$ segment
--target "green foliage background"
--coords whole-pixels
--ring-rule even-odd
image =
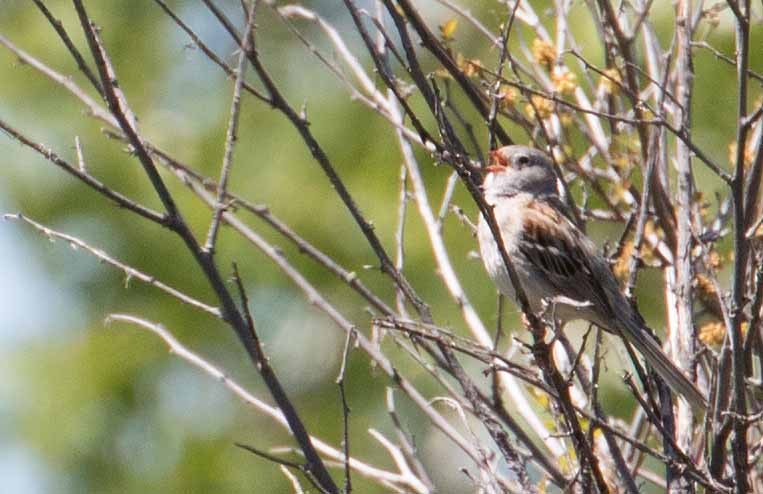
[[[156,337],[124,325],[103,326],[109,312],[133,313],[164,324],[185,343],[219,365],[260,396],[267,396],[228,327],[137,282],[126,282],[123,275],[61,242],[52,243],[19,224],[1,222],[0,305],[5,305],[0,354],[0,489],[17,487],[13,492],[186,493],[229,492],[292,492],[277,468],[232,446],[235,440],[263,448],[294,445],[286,434],[233,398],[221,385],[173,357]],[[127,97],[139,117],[143,135],[204,173],[216,178],[221,160],[232,83],[148,0],[101,0],[85,2],[99,26]],[[392,250],[400,158],[395,137],[382,119],[348,97],[341,85],[297,42],[268,8],[261,8],[258,39],[264,61],[295,107],[305,101],[311,127],[386,246]],[[373,253],[292,127],[279,113],[245,95],[231,188],[255,202],[267,204],[277,216],[392,300],[390,285],[376,269]],[[205,301],[214,298],[182,245],[172,235],[119,209],[6,136],[0,135],[0,203],[6,212],[19,212],[79,237],[142,270]],[[219,247],[219,265],[225,269],[236,260],[251,292],[253,312],[273,361],[312,432],[338,446],[342,434],[336,378],[343,337],[264,256],[225,229]],[[100,127],[65,90],[44,79],[5,50],[0,50],[0,117],[74,162],[74,136],[80,137],[90,171],[106,183],[152,207],[161,206],[136,161],[124,152],[122,144],[102,137]],[[734,128],[735,72],[706,52],[696,52],[695,139],[711,155],[724,162]],[[383,403],[387,378],[373,369],[359,351],[351,354],[348,383],[353,454],[393,468],[381,447],[367,435],[368,427],[391,431]],[[0,0],[0,34],[85,87],[87,82],[31,1]],[[433,308],[438,323],[463,331],[458,309],[439,282],[424,232],[411,203],[407,232],[406,274]],[[468,257],[476,242],[454,217],[448,217],[444,234],[468,293],[487,322],[494,322],[495,293],[478,259]],[[397,403],[444,493],[468,489],[449,444],[428,429],[421,416],[400,396]],[[364,331],[370,330],[364,304],[342,284],[285,243],[254,217],[246,219],[256,230],[277,243],[294,264]],[[217,52],[232,62],[234,46],[199,2],[170,2]],[[456,34],[455,49],[491,67],[499,55],[462,22]],[[198,235],[204,235],[211,214],[169,174],[167,180]],[[572,28],[593,62],[603,62],[586,6],[581,1],[574,9]],[[338,26],[360,58],[364,51],[340,2],[307,2]],[[659,272],[642,276],[640,305],[657,328],[662,318]],[[64,23],[83,52],[87,48],[70,2],[49,1],[48,6]],[[449,171],[420,154],[434,205],[438,203]],[[498,3],[481,1],[469,6],[496,31],[504,10]],[[668,44],[673,20],[668,1],[655,6],[660,37]],[[733,55],[733,33],[725,20],[710,39],[721,51]],[[753,26],[751,70],[763,71],[761,27]],[[400,368],[431,394],[436,392],[421,369],[400,358]],[[432,2],[420,2],[432,27],[451,16]],[[707,198],[723,190],[699,165],[695,171]],[[617,240],[621,227],[592,225],[597,240]],[[627,400],[604,400],[611,413],[628,416],[630,404]],[[460,186],[454,201],[473,217],[475,209]],[[614,368],[610,371],[608,397],[623,397]],[[301,24],[320,48],[328,47],[316,28]],[[383,492],[356,479],[358,492]],[[506,326],[519,327],[515,311],[510,310]],[[238,1],[219,2],[233,15]],[[529,42],[533,33],[520,33]]]

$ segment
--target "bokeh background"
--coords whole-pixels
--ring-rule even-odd
[[[259,396],[267,395],[229,328],[143,284],[134,281],[61,241],[53,242],[17,222],[0,221],[0,493],[124,493],[293,492],[276,467],[233,446],[234,440],[264,448],[294,445],[287,434],[234,398],[223,386],[173,356],[155,336],[126,325],[104,325],[104,318],[111,312],[132,313],[160,323]],[[150,0],[100,0],[85,2],[101,33],[145,136],[202,172],[216,178],[221,160],[232,84]],[[258,33],[261,57],[293,105],[305,104],[311,127],[386,246],[393,248],[401,160],[393,133],[382,119],[349,97],[343,88],[290,33],[268,8],[261,8]],[[231,189],[255,202],[267,204],[276,215],[392,301],[393,292],[377,269],[374,255],[294,130],[279,113],[245,95]],[[205,301],[214,298],[180,242],[174,236],[117,208],[29,150],[0,133],[0,212],[21,212],[56,229],[75,235],[144,271]],[[237,261],[249,290],[254,316],[273,363],[312,432],[338,446],[341,437],[340,401],[335,381],[344,338],[263,255],[224,229],[218,253],[220,267]],[[86,116],[81,105],[66,92],[0,48],[0,117],[75,163],[74,136],[79,136],[90,171],[112,187],[159,209],[159,204],[137,161],[101,133],[102,124]],[[704,51],[696,51],[695,139],[711,156],[725,163],[734,128],[735,71]],[[353,454],[391,469],[392,463],[366,429],[391,430],[384,406],[384,391],[390,383],[358,350],[350,355],[348,386]],[[86,88],[87,83],[40,12],[28,0],[0,0],[0,34]],[[425,234],[412,204],[406,231],[406,274],[434,310],[437,322],[464,334],[458,310],[438,280]],[[489,324],[495,324],[495,292],[474,253],[476,241],[452,215],[443,228],[454,261],[473,302]],[[468,490],[452,448],[401,396],[397,404],[443,493]],[[255,229],[282,248],[289,259],[364,331],[370,330],[365,305],[341,283],[276,236],[256,218],[246,218]],[[234,44],[199,1],[169,2],[219,55],[234,63]],[[341,2],[305,1],[339,29],[358,56],[370,66]],[[646,272],[640,279],[639,300],[648,320],[659,329],[663,311],[658,272]],[[577,2],[570,25],[588,57],[601,64],[601,51],[584,2]],[[632,404],[618,384],[617,350],[610,340],[612,368],[604,381],[608,412],[628,418]],[[499,55],[462,21],[455,35],[456,49],[491,66]],[[211,214],[172,177],[166,177],[184,213],[202,236]],[[438,204],[449,169],[420,154],[433,203]],[[45,2],[64,23],[81,50],[88,51],[72,7],[66,0]],[[464,2],[493,30],[497,30],[506,8],[493,1]],[[653,19],[664,44],[670,41],[673,20],[669,2],[655,2]],[[724,13],[709,40],[721,51],[733,55],[733,30]],[[399,367],[431,397],[440,392],[418,366],[400,358]],[[435,2],[420,2],[432,28],[454,17]],[[752,31],[751,69],[763,72],[761,22]],[[701,189],[709,199],[723,189],[700,167],[695,168]],[[598,243],[619,238],[620,226],[591,225]],[[474,218],[475,207],[459,185],[454,202]],[[315,26],[299,24],[319,48],[328,46]],[[233,18],[240,19],[238,1],[218,2]],[[504,321],[509,328],[521,328],[513,307]],[[383,492],[357,478],[357,492]],[[553,25],[546,3],[536,2],[546,24]],[[529,43],[533,33],[517,31]]]

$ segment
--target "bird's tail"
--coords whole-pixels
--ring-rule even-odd
[[[649,330],[642,326],[628,328],[622,332],[624,337],[634,346],[647,362],[672,390],[685,398],[692,406],[705,411],[708,407],[706,399],[693,383],[689,380],[677,366],[673,364],[662,350],[657,340],[651,335]]]

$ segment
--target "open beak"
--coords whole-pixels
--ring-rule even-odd
[[[494,150],[489,153],[490,160],[488,165],[484,169],[486,173],[497,173],[502,171],[508,168],[509,164],[507,160],[500,154],[498,150]]]

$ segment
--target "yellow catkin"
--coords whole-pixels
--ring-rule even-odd
[[[554,107],[553,101],[537,94],[530,97],[532,104],[528,103],[525,107],[525,111],[529,118],[535,118],[537,109],[537,116],[541,119],[546,119],[552,114]]]
[[[701,217],[706,220],[708,217],[710,204],[705,199],[704,193],[701,191],[696,191],[693,196],[693,202],[698,206],[699,212]]]
[[[468,77],[473,77],[477,75],[482,71],[483,67],[482,62],[478,59],[469,59],[458,53],[456,62],[458,67],[462,72],[462,73]]]
[[[577,79],[575,74],[566,68],[560,67],[556,67],[551,76],[552,82],[556,91],[562,94],[573,94],[577,86]]]
[[[745,168],[749,168],[752,163],[754,159],[755,153],[753,147],[749,145],[745,147],[743,159]],[[737,142],[731,142],[728,147],[728,157],[729,161],[732,165],[736,165],[736,155],[738,146]]]
[[[500,106],[504,108],[512,106],[517,101],[519,94],[517,90],[514,87],[504,84],[500,86],[498,93],[499,101]]]
[[[721,321],[716,320],[706,323],[700,327],[698,337],[700,341],[707,345],[716,347],[722,344],[727,331],[725,324]],[[741,336],[745,338],[749,327],[749,321],[742,321],[740,325]]]
[[[711,268],[718,270],[723,267],[723,260],[720,254],[716,250],[712,250],[708,256],[708,263]]]
[[[717,346],[721,345],[725,336],[726,328],[722,321],[711,321],[705,323],[699,328],[698,339],[707,346]]]
[[[539,38],[534,38],[532,45],[532,53],[536,62],[547,67],[551,67],[556,61],[556,52],[554,46],[550,43]]]
[[[708,276],[699,273],[696,277],[696,286],[698,293],[700,297],[705,298],[705,297],[715,299],[716,297],[716,290],[714,285]]]

